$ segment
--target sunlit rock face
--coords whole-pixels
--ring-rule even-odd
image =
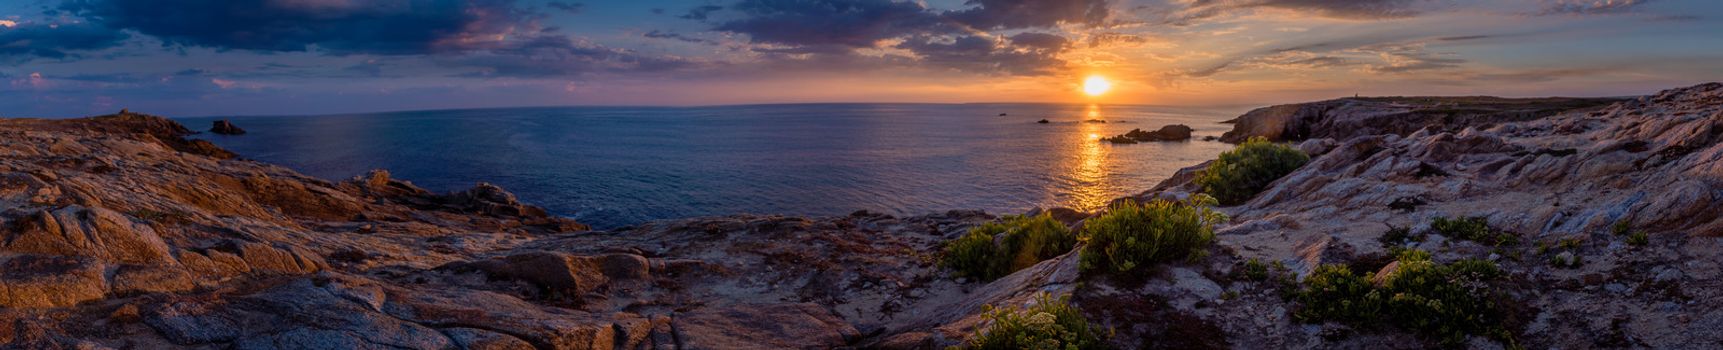
[[[1079,251],[1067,252],[988,283],[955,277],[937,263],[945,243],[997,217],[973,210],[903,217],[864,212],[823,218],[747,215],[666,220],[602,232],[550,215],[494,185],[437,195],[379,170],[341,183],[318,180],[181,138],[190,132],[166,119],[133,114],[64,121],[2,120],[0,126],[0,340],[4,347],[550,349],[940,348],[960,344],[988,325],[984,306],[1026,306],[1037,293],[1061,294],[1112,335],[1107,342],[1121,348],[1357,348],[1431,345],[1430,340],[1396,329],[1355,329],[1335,324],[1307,324],[1291,316],[1301,305],[1279,295],[1278,283],[1238,277],[1246,259],[1281,263],[1296,279],[1322,264],[1347,264],[1390,273],[1379,238],[1390,224],[1426,238],[1410,245],[1430,251],[1438,262],[1474,257],[1495,261],[1511,278],[1504,292],[1518,316],[1510,326],[1520,346],[1569,348],[1633,346],[1672,348],[1723,341],[1718,238],[1723,226],[1716,212],[1723,152],[1723,84],[1708,84],[1556,113],[1467,119],[1350,119],[1329,115],[1297,145],[1312,161],[1244,204],[1220,209],[1231,216],[1208,255],[1119,278],[1079,277]],[[1527,243],[1496,247],[1432,233],[1430,222],[1436,217],[1477,217]],[[1206,163],[1185,169],[1144,193],[1112,202],[1188,198],[1200,190],[1190,182]],[[1077,232],[1101,210],[1039,209]],[[1640,245],[1612,232],[1618,222],[1649,237]],[[1484,349],[1504,344],[1477,336],[1466,344]],[[1366,125],[1344,133],[1324,130],[1335,125]],[[1572,240],[1552,249],[1540,242]]]

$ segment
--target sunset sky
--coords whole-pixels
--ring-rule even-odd
[[[310,114],[394,110],[555,105],[694,105],[806,102],[1088,102],[1166,105],[1255,105],[1363,95],[1465,94],[1618,96],[1723,79],[1723,0],[1572,0],[1472,1],[1458,0],[923,0],[692,0],[688,1],[502,0],[0,0],[0,116],[73,116],[112,112],[122,108],[173,116]],[[1093,74],[1108,78],[1114,89],[1096,98],[1082,94],[1082,81]]]

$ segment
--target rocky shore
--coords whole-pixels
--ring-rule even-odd
[[[966,210],[903,218],[863,212],[841,217],[732,216],[660,221],[620,230],[597,231],[519,201],[504,189],[484,184],[456,193],[432,193],[381,171],[334,183],[242,158],[204,141],[187,138],[193,132],[165,118],[130,113],[73,120],[0,119],[0,348],[467,349],[667,349],[844,348],[933,349],[960,344],[986,325],[985,306],[1014,307],[1031,303],[1039,292],[1065,295],[1120,348],[1426,348],[1438,344],[1401,330],[1294,319],[1299,305],[1281,295],[1324,263],[1387,271],[1389,250],[1409,247],[1428,251],[1437,262],[1471,258],[1493,261],[1507,276],[1501,296],[1513,313],[1504,326],[1518,343],[1471,336],[1464,345],[1475,348],[1714,348],[1723,344],[1723,200],[1723,84],[1705,84],[1632,99],[1358,98],[1265,108],[1242,116],[1224,139],[1235,142],[1254,136],[1296,143],[1311,161],[1243,204],[1218,209],[1230,216],[1206,258],[1171,263],[1125,279],[1081,278],[1076,250],[988,282],[959,278],[939,264],[942,246],[995,216]],[[1521,243],[1492,245],[1445,235],[1431,225],[1438,218],[1475,218]],[[1185,169],[1153,189],[1119,201],[1190,197],[1202,164]],[[1249,278],[1255,260],[1281,267],[1287,280]],[[1052,217],[1073,228],[1098,214],[1051,208]]]

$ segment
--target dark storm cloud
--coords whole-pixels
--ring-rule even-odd
[[[0,58],[30,59],[37,58],[61,59],[74,56],[79,51],[91,51],[117,46],[130,37],[125,33],[87,24],[53,24],[21,23],[10,27],[0,26]]]
[[[536,31],[534,20],[539,15],[516,7],[513,0],[408,0],[386,1],[334,0],[68,0],[60,8],[111,28],[133,30],[175,44],[225,49],[264,51],[307,51],[314,47],[335,54],[419,54],[483,49],[500,44],[497,38],[520,32]]]
[[[1063,23],[1071,23],[1091,25],[1100,25],[1107,19],[1109,8],[1106,0],[968,0],[966,4],[978,7],[950,12],[944,15],[954,20],[979,29],[1014,29],[1052,26]]]

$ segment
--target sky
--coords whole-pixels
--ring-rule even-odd
[[[1251,106],[1366,95],[1623,96],[1723,79],[1723,0],[830,0],[0,0],[0,116],[64,117],[111,113],[121,109],[172,116],[291,115],[401,110],[580,105],[696,105],[839,102],[981,103],[990,102],[1106,103],[1182,106]],[[1080,82],[1090,76],[1104,76],[1114,88],[1101,96],[1083,95]]]

